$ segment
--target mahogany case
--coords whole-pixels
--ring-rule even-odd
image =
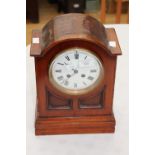
[[[32,33],[32,42],[30,51],[30,55],[34,57],[35,61],[36,78],[37,94],[36,103],[37,101],[36,108],[35,133],[37,135],[62,134],[85,133],[113,133],[115,129],[115,120],[113,112],[113,100],[115,77],[117,57],[119,55],[121,55],[121,51],[117,36],[115,30],[112,28],[106,28],[99,22],[94,18],[90,16],[83,14],[72,13],[58,16],[51,20],[44,26],[42,30],[34,30]],[[81,95],[70,94],[66,92],[62,92],[58,90],[50,83],[48,73],[49,65],[52,60],[57,54],[66,49],[75,47],[78,47],[87,49],[94,52],[94,53],[100,60],[104,66],[105,74],[100,83],[93,89],[87,93],[79,94]]]

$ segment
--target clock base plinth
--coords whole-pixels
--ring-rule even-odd
[[[92,133],[114,133],[115,129],[115,121],[113,113],[112,115],[98,116],[89,116],[71,117],[66,117],[60,118],[62,117],[48,118],[43,118],[37,117],[35,124],[35,134],[38,135],[46,135],[65,134],[73,134]]]

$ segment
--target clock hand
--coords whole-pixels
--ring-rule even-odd
[[[75,72],[73,73],[76,74],[78,73],[78,70],[76,69],[71,69]]]
[[[67,78],[71,78],[73,76],[78,73],[78,70],[74,69],[71,69],[75,72],[72,74],[67,74]]]

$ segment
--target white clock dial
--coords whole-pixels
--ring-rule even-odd
[[[61,87],[72,90],[78,90],[85,89],[91,86],[98,80],[100,75],[101,69],[103,70],[102,66],[98,58],[89,51],[85,49],[77,48],[72,48],[74,49],[69,49],[65,51],[60,54],[52,61],[49,69],[49,73],[50,81],[53,80],[54,80],[55,83]]]

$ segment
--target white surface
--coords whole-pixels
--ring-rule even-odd
[[[109,41],[109,45],[110,47],[114,47],[115,49],[116,45],[116,42],[114,41]]]
[[[32,38],[32,43],[35,44],[39,44],[39,38]]]
[[[114,134],[90,134],[68,135],[60,135],[44,136],[40,136],[36,137],[34,134],[34,124],[35,106],[36,100],[35,77],[34,62],[33,57],[29,57],[29,45],[27,48],[27,155],[128,155],[128,132],[129,128],[128,123],[128,104],[129,102],[128,93],[128,37],[129,39],[128,32],[128,25],[108,25],[105,27],[114,27],[117,33],[119,41],[123,54],[123,55],[118,57],[116,77],[115,85],[114,102],[114,112],[116,120],[116,130]]]

